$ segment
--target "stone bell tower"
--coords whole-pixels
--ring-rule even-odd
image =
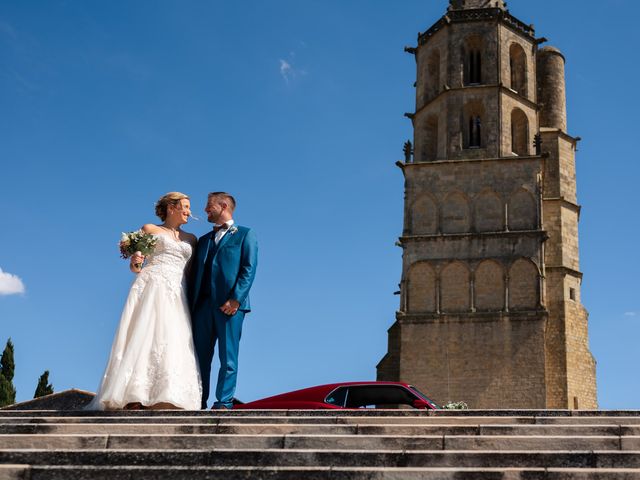
[[[563,54],[553,47],[539,48],[545,39],[536,38],[534,29],[511,15],[502,0],[451,0],[447,13],[418,38],[418,46],[405,49],[416,57],[417,71],[415,112],[407,114],[414,126],[414,140],[405,145],[405,162],[398,162],[405,179],[404,227],[399,243],[403,250],[403,271],[400,286],[400,308],[389,331],[388,352],[378,365],[378,379],[409,381],[439,401],[466,401],[471,408],[596,408],[595,363],[588,346],[587,312],[580,302],[581,274],[578,261],[578,221],[580,210],[576,196],[575,153],[578,140],[567,133]]]

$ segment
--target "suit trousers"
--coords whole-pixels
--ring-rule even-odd
[[[231,409],[236,387],[238,364],[239,345],[245,312],[239,310],[235,315],[229,316],[225,314],[215,305],[210,297],[199,299],[193,313],[193,332],[194,344],[199,363],[203,389],[202,404],[201,408],[206,409],[209,396],[211,368],[216,342],[218,342],[218,353],[220,364],[215,394],[216,400],[214,407],[224,406]]]

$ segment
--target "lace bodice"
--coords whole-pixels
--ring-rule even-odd
[[[158,239],[153,253],[147,257],[144,267],[137,277],[132,288],[140,293],[149,280],[163,281],[172,293],[179,296],[184,292],[184,273],[185,267],[192,254],[192,246],[187,242],[175,240],[167,235],[159,234],[153,235]]]

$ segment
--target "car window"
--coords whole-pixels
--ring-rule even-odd
[[[415,387],[416,386],[410,385],[410,388],[414,391],[420,396],[424,398],[426,400],[432,405],[437,408],[440,408],[437,403],[430,398],[428,397]]]
[[[338,406],[344,407],[347,396],[348,391],[347,387],[340,387],[330,393],[326,400],[327,403]]]
[[[364,385],[362,386],[355,386],[349,387],[345,402],[346,408],[392,408],[401,405],[413,406],[413,401],[419,398],[409,390],[401,386],[385,385]]]

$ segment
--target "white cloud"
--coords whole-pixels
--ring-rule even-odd
[[[280,60],[280,73],[286,83],[289,83],[290,78],[293,74],[294,73],[290,63],[285,60],[281,59]]]
[[[638,315],[638,312],[633,311],[629,311],[624,313],[625,316],[634,317]]]
[[[279,61],[279,68],[280,74],[287,85],[288,85],[300,77],[307,75],[307,71],[305,69],[297,67],[298,59],[297,50],[306,48],[306,44],[301,41],[297,49],[290,51],[286,59],[280,58]]]
[[[18,276],[5,272],[0,269],[0,295],[21,294],[25,292],[25,287],[22,281]]]
[[[308,71],[295,67],[293,63],[293,59],[296,53],[292,52],[288,61],[283,59],[279,59],[280,65],[280,73],[284,80],[287,84],[299,77],[306,75]]]

